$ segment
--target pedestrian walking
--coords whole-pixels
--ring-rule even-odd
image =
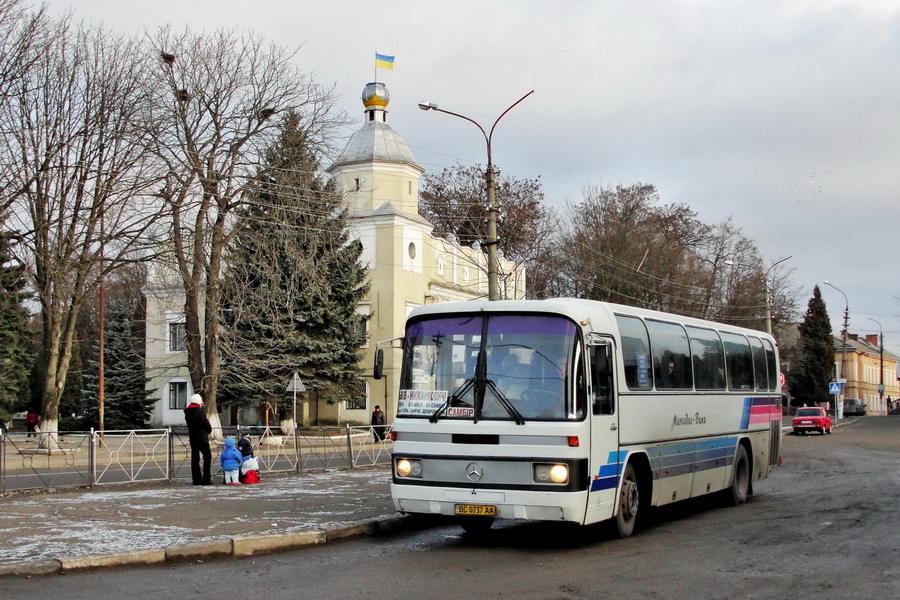
[[[240,485],[239,477],[241,464],[243,461],[243,457],[240,451],[236,448],[236,444],[234,438],[230,436],[225,440],[225,446],[220,455],[220,462],[224,475],[224,481],[225,485]]]
[[[209,443],[209,439],[212,429],[204,410],[202,397],[198,394],[191,395],[190,404],[184,409],[185,421],[188,429],[191,452],[191,472],[193,485],[211,485],[210,465],[211,459],[211,451]],[[200,463],[201,454],[203,459],[202,470]]]
[[[34,408],[29,408],[27,412],[25,421],[27,434],[27,437],[37,436],[39,430],[38,427],[40,421],[40,417]]]
[[[375,442],[382,442],[385,438],[385,414],[380,410],[380,405],[376,405],[372,414],[371,421],[374,439]]]

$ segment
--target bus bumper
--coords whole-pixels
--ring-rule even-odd
[[[504,519],[583,522],[585,514],[585,495],[581,493],[560,493],[459,489],[433,488],[392,484],[391,489],[395,509],[402,513],[453,516],[460,516],[490,512],[497,518]]]

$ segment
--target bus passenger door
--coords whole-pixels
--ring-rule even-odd
[[[597,338],[590,343],[589,350],[591,383],[589,392],[591,441],[591,477],[586,522],[592,522],[609,518],[612,514],[617,489],[623,465],[620,464],[621,454],[619,448],[618,400],[614,383],[614,352],[613,339]]]

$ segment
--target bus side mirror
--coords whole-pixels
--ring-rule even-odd
[[[383,376],[383,349],[377,348],[375,353],[373,369],[373,379],[380,380]]]

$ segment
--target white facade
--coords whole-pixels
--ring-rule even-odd
[[[187,354],[184,344],[184,294],[181,281],[171,267],[161,262],[154,262],[148,272],[148,283],[142,291],[145,298],[146,320],[145,359],[148,390],[152,390],[157,400],[149,423],[154,426],[184,425],[183,409],[187,400],[194,392],[187,367]]]

